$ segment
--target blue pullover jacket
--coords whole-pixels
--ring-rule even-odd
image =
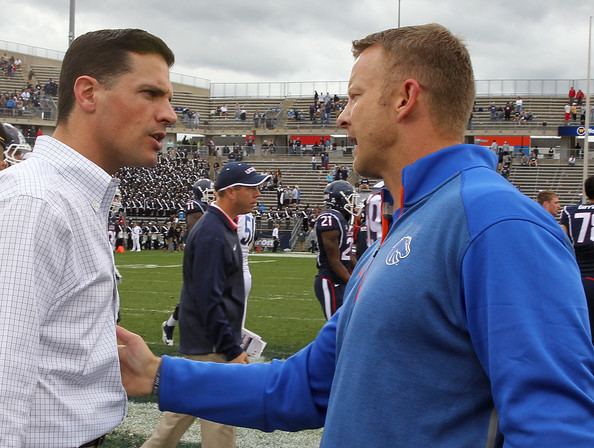
[[[248,366],[204,364],[165,357],[161,369],[160,407],[164,410],[186,413],[229,424],[269,430],[297,430],[325,425],[322,447],[562,447],[594,447],[594,358],[585,298],[571,246],[557,223],[535,202],[525,197],[494,171],[495,158],[488,150],[468,144],[445,148],[419,160],[402,170],[404,200],[384,241],[369,248],[359,262],[347,286],[344,306],[323,328],[314,342],[287,360]]]

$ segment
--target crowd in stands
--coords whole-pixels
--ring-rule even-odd
[[[15,90],[11,92],[2,92],[0,95],[0,108],[2,115],[16,117],[21,116],[30,111],[39,110],[45,112],[49,112],[53,109],[52,102],[45,93],[42,87],[38,84],[34,86],[29,83],[26,87],[20,90]]]
[[[21,58],[16,58],[13,56],[8,56],[5,52],[0,58],[0,74],[4,76],[9,78],[13,77],[15,72],[20,69],[22,62]]]
[[[509,101],[502,105],[496,105],[495,102],[491,102],[488,109],[489,111],[490,121],[513,121],[520,125],[532,121],[536,118],[534,114],[526,109],[522,97],[518,96],[514,102]]]
[[[337,115],[344,109],[345,103],[337,95],[331,96],[327,91],[325,95],[320,96],[317,91],[314,91],[313,103],[309,107],[309,118],[313,125],[314,124],[321,123],[322,127],[330,124],[330,120],[333,112]]]
[[[43,86],[39,83],[33,85],[34,72],[30,70],[27,83],[22,88],[9,91],[0,92],[0,115],[4,116],[13,117],[23,116],[28,113],[36,110],[44,113],[44,118],[51,118],[50,112],[55,109],[50,98],[57,96],[58,86],[51,78]],[[19,70],[22,63],[20,59],[4,54],[0,59],[0,73],[7,77],[13,77],[16,70]]]
[[[159,164],[153,169],[141,168],[124,168],[118,172],[117,176],[120,180],[120,187],[122,194],[122,207],[127,215],[149,217],[167,217],[185,209],[186,202],[192,197],[191,187],[195,181],[202,177],[212,177],[210,164],[195,154],[182,150],[173,150],[166,154],[159,156]]]
[[[578,123],[583,126],[585,122],[587,112],[585,103],[585,93],[580,89],[577,90],[571,85],[568,95],[568,102],[564,106],[564,121],[566,125],[570,123]],[[591,112],[591,116],[594,117],[594,106]]]

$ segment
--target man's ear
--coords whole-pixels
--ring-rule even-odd
[[[418,81],[414,79],[406,79],[401,84],[397,92],[394,105],[397,115],[399,121],[408,117],[409,117],[414,110],[417,103],[421,87]]]
[[[90,76],[84,75],[77,78],[74,84],[73,92],[75,97],[76,103],[84,112],[92,113],[96,110],[97,102],[97,96],[98,92],[102,87],[100,83],[94,78]]]

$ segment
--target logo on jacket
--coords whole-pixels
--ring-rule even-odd
[[[408,236],[405,236],[398,241],[392,248],[390,252],[386,258],[386,265],[395,265],[399,264],[400,260],[405,258],[409,256],[411,251],[411,243],[412,237]]]

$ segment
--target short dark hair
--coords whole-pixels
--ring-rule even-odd
[[[428,91],[428,102],[432,112],[440,119],[434,124],[449,134],[463,134],[470,116],[475,99],[474,78],[470,56],[464,44],[447,29],[440,24],[428,24],[390,29],[375,33],[353,42],[353,56],[358,57],[364,50],[378,43],[386,53],[389,63],[386,71],[391,75],[386,78],[386,88],[392,88],[391,83],[403,77],[414,77]]]
[[[545,201],[546,202],[550,201],[559,196],[555,193],[556,192],[545,190],[539,192],[537,196],[537,202],[542,205]]]
[[[584,185],[584,191],[588,199],[594,199],[594,176],[590,176],[585,180]]]
[[[129,53],[161,55],[170,68],[173,64],[175,59],[173,53],[163,40],[143,30],[137,29],[107,29],[89,32],[76,38],[69,47],[63,59],[59,82],[58,107],[58,114],[57,123],[66,122],[74,105],[74,85],[77,78],[86,75],[94,78],[101,83],[108,85],[117,77],[131,70]]]

